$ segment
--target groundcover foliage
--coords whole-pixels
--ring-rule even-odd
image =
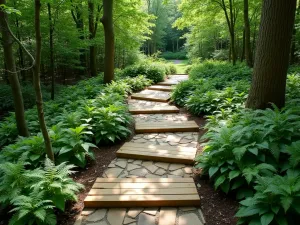
[[[75,166],[84,168],[89,160],[95,159],[92,148],[96,149],[98,145],[111,144],[127,138],[131,133],[129,127],[132,122],[132,117],[129,112],[126,102],[127,95],[135,91],[139,91],[152,84],[153,81],[141,75],[134,77],[122,77],[108,85],[104,85],[101,76],[82,81],[76,85],[65,88],[61,90],[55,101],[49,101],[44,104],[45,119],[48,126],[54,152],[56,165],[46,158],[44,140],[40,131],[36,108],[26,110],[26,117],[31,137],[18,137],[14,114],[10,114],[0,125],[0,145],[1,149],[0,156],[0,204],[5,207],[10,205],[14,208],[10,210],[13,214],[10,225],[29,224],[51,225],[56,223],[54,209],[64,210],[66,201],[77,201],[76,195],[84,186],[75,182],[70,177]]]
[[[202,138],[203,153],[196,158],[196,167],[203,169],[203,174],[208,174],[216,189],[219,189],[226,193],[232,192],[240,202],[240,208],[236,215],[239,219],[239,224],[263,225],[274,224],[284,225],[289,224],[295,224],[300,218],[300,111],[299,103],[300,97],[300,76],[296,73],[288,75],[287,86],[287,103],[285,109],[278,109],[273,104],[273,109],[261,110],[244,109],[244,105],[249,87],[251,75],[251,70],[242,64],[234,67],[228,63],[207,61],[202,64],[193,66],[190,72],[191,79],[180,83],[172,93],[172,98],[174,102],[189,109],[195,115],[206,114],[207,120],[205,127],[208,131]]]

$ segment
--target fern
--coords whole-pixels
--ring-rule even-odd
[[[28,177],[26,175],[27,172],[24,167],[30,163],[26,163],[27,155],[25,152],[19,159],[16,163],[7,162],[2,164],[0,164],[0,202],[4,204],[8,204],[11,199],[13,199],[23,193],[26,186],[27,184],[28,186],[29,181]]]
[[[80,190],[84,188],[84,186],[80,184],[73,181],[74,180],[68,176],[75,172],[71,170],[76,167],[65,163],[55,166],[52,161],[47,158],[43,169],[38,169],[34,170],[27,175],[27,177],[35,181],[31,188],[35,190],[36,189],[44,192],[44,197],[53,201],[53,204],[58,208],[64,211],[65,206],[65,202],[69,200],[73,201],[77,201],[77,197],[76,195]]]
[[[36,188],[28,197],[23,195],[13,198],[11,202],[14,207],[10,212],[15,213],[11,219],[8,225],[23,225],[27,224],[48,225],[56,225],[56,217],[53,211],[54,207],[51,200],[45,200],[45,193]]]

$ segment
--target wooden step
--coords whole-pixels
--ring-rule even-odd
[[[167,81],[159,82],[158,85],[163,86],[170,86],[177,85],[179,82],[178,81],[166,80]]]
[[[172,146],[165,146],[153,144],[153,142],[145,143],[141,144],[141,143],[126,142],[117,152],[117,157],[134,159],[147,160],[158,161],[163,162],[174,163],[189,164],[193,164],[194,160],[197,150],[198,149],[190,147]]]
[[[136,122],[135,127],[136,134],[137,133],[153,133],[172,132],[197,132],[199,131],[199,127],[196,123],[195,121],[187,121],[175,122],[169,121],[165,121],[163,122]]]
[[[151,107],[140,108],[132,106],[129,107],[129,109],[130,113],[135,114],[156,114],[173,113],[179,113],[180,110],[175,106],[161,106],[157,105],[150,108]]]
[[[173,86],[169,86],[157,85],[153,85],[147,88],[150,90],[155,90],[169,92],[173,90],[174,88]]]
[[[131,95],[131,99],[135,99],[144,100],[160,102],[168,102],[168,101],[170,98],[170,93],[165,92],[163,91],[145,90],[144,91],[137,93]]]
[[[185,206],[200,206],[200,199],[194,182],[192,178],[97,178],[96,182],[85,199],[84,202],[85,207],[163,207],[174,206],[172,207]]]

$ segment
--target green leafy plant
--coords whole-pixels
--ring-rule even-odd
[[[56,166],[52,161],[47,158],[45,162],[44,168],[41,168],[34,170],[27,174],[27,177],[35,181],[31,188],[32,189],[37,189],[40,191],[44,192],[44,198],[52,201],[55,207],[59,208],[60,210],[64,211],[65,207],[65,202],[69,200],[70,201],[77,201],[77,197],[76,195],[80,190],[84,188],[84,186],[80,184],[73,181],[69,176],[75,172],[71,170],[76,166],[69,165],[65,162],[60,164]]]
[[[275,223],[281,225],[285,225],[292,224],[299,219],[300,211],[300,172],[296,170],[289,170],[285,176],[277,175],[273,177],[261,177],[257,178],[257,183],[255,187],[256,192],[253,197],[250,197],[240,202],[241,206],[236,216],[240,218],[238,224],[252,224],[267,225]]]
[[[115,140],[120,140],[127,137],[132,132],[127,128],[132,121],[132,118],[128,111],[127,107],[122,105],[111,105],[105,108],[98,108],[93,111],[93,121],[92,119],[93,127],[93,132],[95,135],[96,143],[99,144],[100,142],[109,143],[117,141]]]
[[[53,211],[54,207],[51,200],[45,200],[45,193],[37,189],[35,191],[31,192],[29,196],[22,195],[14,198],[11,202],[14,207],[10,212],[15,213],[11,219],[8,225],[22,225],[26,224],[49,225],[56,225],[56,217]]]
[[[57,162],[66,162],[66,161],[81,167],[85,167],[87,161],[87,157],[94,159],[94,155],[90,148],[92,147],[97,148],[94,144],[87,142],[88,136],[93,135],[93,133],[89,130],[93,129],[87,124],[84,124],[80,126],[75,128],[62,129],[58,126],[54,126],[50,132],[50,135],[53,141],[54,150],[57,157]]]

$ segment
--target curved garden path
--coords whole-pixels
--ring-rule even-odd
[[[180,207],[156,207],[146,208],[142,207],[130,208],[86,208],[82,211],[81,215],[77,220],[74,225],[149,225],[201,225],[206,224],[199,204],[199,207],[192,206]],[[109,165],[103,175],[103,178],[189,178],[193,176],[192,166],[183,164],[174,163],[158,162],[135,159],[115,158]],[[151,132],[138,134],[134,136],[130,143],[138,143],[146,145],[150,143],[159,146],[171,146],[197,148],[198,132],[171,132],[153,133]],[[189,120],[184,113],[168,113],[144,114],[138,114],[134,113],[135,123],[144,122],[155,123],[157,122],[162,123],[166,121],[176,123]],[[161,102],[133,99],[129,100],[130,109],[152,109],[154,108],[165,109],[170,106],[168,102]],[[161,85],[175,84],[183,80],[188,79],[188,75],[173,75]],[[149,94],[150,89],[140,93]],[[161,91],[156,96],[165,96]],[[169,94],[166,89],[164,94]],[[154,90],[150,93],[155,95]]]

